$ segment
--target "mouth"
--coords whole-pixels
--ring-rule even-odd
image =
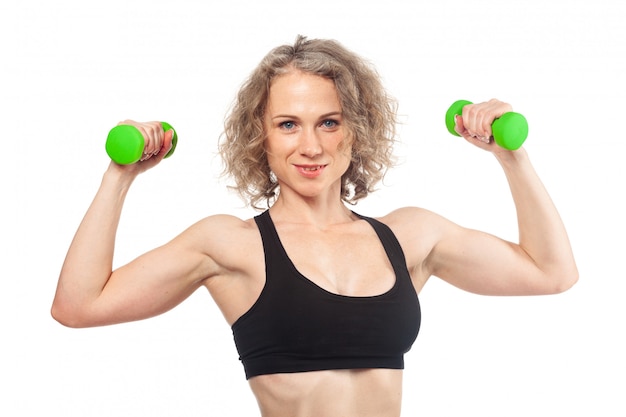
[[[302,175],[309,178],[313,178],[319,176],[323,171],[326,166],[327,165],[295,165],[295,166],[300,173]]]
[[[325,167],[322,165],[317,165],[315,166],[298,166],[301,170],[313,172],[313,171],[317,171],[322,169]]]

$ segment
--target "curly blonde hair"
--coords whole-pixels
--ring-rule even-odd
[[[268,207],[278,194],[278,184],[269,167],[265,147],[264,118],[272,81],[277,77],[295,69],[332,80],[336,87],[352,146],[352,154],[350,166],[342,177],[342,200],[353,205],[374,190],[374,186],[383,178],[387,169],[393,165],[392,150],[396,133],[396,101],[387,94],[376,71],[369,63],[334,40],[309,39],[299,35],[294,44],[279,46],[266,55],[242,86],[225,121],[224,131],[220,138],[219,151],[224,163],[223,174],[233,178],[236,185],[231,187],[253,208],[261,210],[259,203],[265,199]]]

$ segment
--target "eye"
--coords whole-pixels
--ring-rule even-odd
[[[280,123],[279,127],[286,130],[291,130],[295,127],[295,123],[292,121],[285,121],[281,123]]]
[[[327,128],[331,129],[336,127],[340,124],[335,120],[331,119],[327,119],[322,122],[322,126],[325,128]]]

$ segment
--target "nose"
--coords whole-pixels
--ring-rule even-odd
[[[315,129],[303,129],[300,140],[300,153],[310,158],[312,158],[322,153],[322,148],[320,139]]]

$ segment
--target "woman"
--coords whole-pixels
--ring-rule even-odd
[[[550,198],[533,169],[525,150],[507,151],[491,141],[491,122],[512,108],[497,100],[465,107],[455,128],[468,142],[495,155],[508,179],[518,214],[519,243],[511,243],[482,232],[465,229],[432,212],[416,207],[401,208],[375,220],[351,211],[344,203],[355,203],[369,193],[391,163],[391,150],[395,133],[395,106],[366,62],[334,41],[298,39],[293,46],[278,47],[267,55],[241,89],[227,122],[220,148],[228,174],[234,176],[237,190],[257,209],[265,201],[270,208],[255,218],[243,220],[227,215],[207,216],[172,240],[112,272],[114,242],[124,199],[135,177],[158,164],[171,147],[171,134],[163,131],[159,123],[122,122],[139,127],[146,139],[145,155],[139,163],[123,166],[111,163],[69,249],[51,311],[56,320],[70,327],[99,326],[148,318],[171,309],[203,285],[207,288],[232,328],[239,355],[263,416],[400,416],[403,358],[418,334],[420,318],[418,294],[430,276],[436,276],[460,288],[479,294],[504,295],[552,294],[566,290],[576,282],[578,274],[566,231]]]

